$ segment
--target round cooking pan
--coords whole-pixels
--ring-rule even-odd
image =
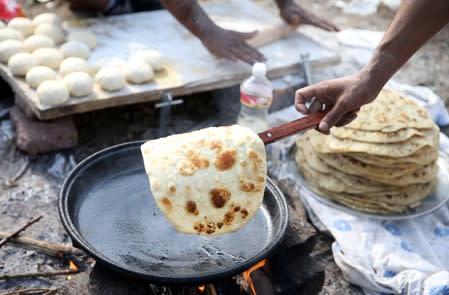
[[[81,248],[105,265],[127,274],[160,283],[202,283],[241,272],[265,257],[280,243],[286,230],[288,219],[287,205],[281,192],[268,178],[262,206],[255,216],[241,229],[234,232],[211,237],[177,232],[158,208],[150,191],[149,181],[145,172],[140,150],[143,140],[119,145],[98,152],[87,158],[74,168],[64,182],[59,195],[59,214],[65,228],[72,239],[74,246]]]

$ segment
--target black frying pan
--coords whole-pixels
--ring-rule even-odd
[[[100,151],[81,162],[67,177],[61,189],[59,199],[59,213],[63,224],[75,246],[83,249],[102,263],[116,270],[135,276],[156,282],[171,283],[204,283],[222,277],[236,274],[248,268],[268,255],[281,241],[286,229],[288,221],[287,205],[280,190],[268,179],[262,207],[254,217],[241,229],[235,232],[212,237],[187,234],[176,231],[158,208],[150,193],[150,187],[141,156],[140,147],[143,141],[120,144]]]

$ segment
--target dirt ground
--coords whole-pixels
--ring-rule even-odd
[[[81,132],[81,146],[75,150],[53,153],[30,159],[25,155],[15,150],[13,140],[3,140],[0,133],[0,231],[10,230],[36,216],[44,214],[44,219],[25,232],[35,238],[62,243],[69,243],[70,239],[64,231],[57,215],[57,201],[59,188],[65,176],[72,166],[71,159],[78,162],[90,154],[100,149],[120,142],[149,137],[158,123],[152,106],[135,106],[117,110],[108,110],[75,117],[77,125]],[[449,106],[449,79],[445,79],[449,73],[449,25],[424,46],[395,76],[398,81],[414,85],[422,85],[432,88]],[[378,13],[368,16],[358,16],[345,14],[325,0],[302,0],[301,4],[323,17],[332,21],[342,29],[349,27],[381,31],[386,29],[394,14],[386,8],[380,8]],[[20,272],[67,269],[67,262],[60,259],[50,258],[32,251],[11,247],[2,247],[0,251],[0,274]],[[89,271],[81,275],[73,276],[69,281],[66,276],[55,279],[40,279],[16,282],[0,281],[0,294],[6,289],[16,288],[22,285],[28,287],[60,287],[60,294],[87,294],[86,283]],[[197,102],[204,107],[201,109],[193,102],[182,107],[176,115],[181,119],[177,125],[171,127],[178,132],[184,131],[187,126],[200,126],[211,113],[205,114],[206,104],[208,109],[220,115],[219,104],[207,103],[199,97]],[[337,277],[328,282],[322,294],[360,294],[360,291],[343,280],[330,256],[328,262],[331,273]],[[350,74],[354,67],[347,67],[344,63],[330,68],[318,69],[314,72],[316,81],[344,74]],[[6,187],[1,184],[13,176],[22,165],[29,160],[31,165],[15,187]],[[0,97],[0,127],[8,122],[1,113],[13,103],[12,94],[2,90]],[[24,0],[19,2],[23,3],[28,10],[35,14],[46,9],[46,5],[30,6],[33,1]],[[275,9],[274,0],[254,0]],[[57,10],[66,15],[68,10],[58,7],[50,9]],[[104,126],[108,126],[106,132]]]

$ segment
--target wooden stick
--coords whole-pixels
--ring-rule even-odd
[[[15,175],[15,176],[10,179],[6,180],[5,183],[6,187],[12,187],[17,186],[17,183],[16,183],[25,173],[30,163],[30,161],[28,157],[26,161]]]
[[[58,290],[59,289],[52,288],[28,288],[24,289],[20,289],[11,291],[3,292],[5,293],[0,293],[0,295],[23,295],[28,294],[26,295],[37,294],[43,294],[47,295],[56,294],[56,293]]]
[[[57,270],[59,271],[38,272],[22,273],[8,274],[0,275],[0,280],[6,280],[24,278],[46,277],[65,275],[69,275],[76,274],[80,272],[79,270]]]
[[[13,237],[8,240],[7,243],[23,248],[36,251],[47,255],[52,256],[60,257],[65,254],[81,255],[84,253],[78,249],[71,246],[66,245],[57,243],[52,243],[40,240],[33,239],[28,237]],[[10,235],[10,233],[6,232],[0,232],[0,239]]]
[[[217,295],[217,292],[215,286],[212,284],[208,284],[207,286],[208,294],[215,295]]]
[[[42,216],[43,215],[39,216],[30,221],[9,235],[3,238],[0,242],[0,247],[1,247],[10,239],[16,236],[23,231],[33,224],[39,221],[39,220],[44,217]]]

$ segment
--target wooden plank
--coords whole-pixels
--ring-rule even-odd
[[[80,22],[90,25],[88,29],[97,35],[98,46],[92,53],[89,63],[101,57],[117,57],[126,60],[133,51],[143,48],[152,48],[160,51],[164,58],[164,71],[156,73],[154,82],[141,85],[130,85],[117,92],[104,92],[96,85],[92,96],[84,98],[72,98],[67,104],[59,106],[48,106],[40,104],[36,92],[27,85],[24,80],[13,77],[6,66],[0,64],[0,74],[13,88],[16,93],[18,105],[26,105],[39,119],[44,120],[106,108],[159,100],[164,92],[169,92],[176,96],[216,89],[239,84],[250,73],[251,67],[243,63],[216,59],[202,46],[200,41],[186,30],[167,11],[155,11],[92,19]],[[268,74],[272,78],[299,72],[300,53],[309,53],[311,65],[322,65],[338,61],[339,56],[297,31],[286,38],[259,48],[267,57]],[[243,31],[264,30],[279,26],[282,22],[279,17],[249,1],[230,1],[225,3],[205,5],[204,8],[214,21],[225,28]]]

